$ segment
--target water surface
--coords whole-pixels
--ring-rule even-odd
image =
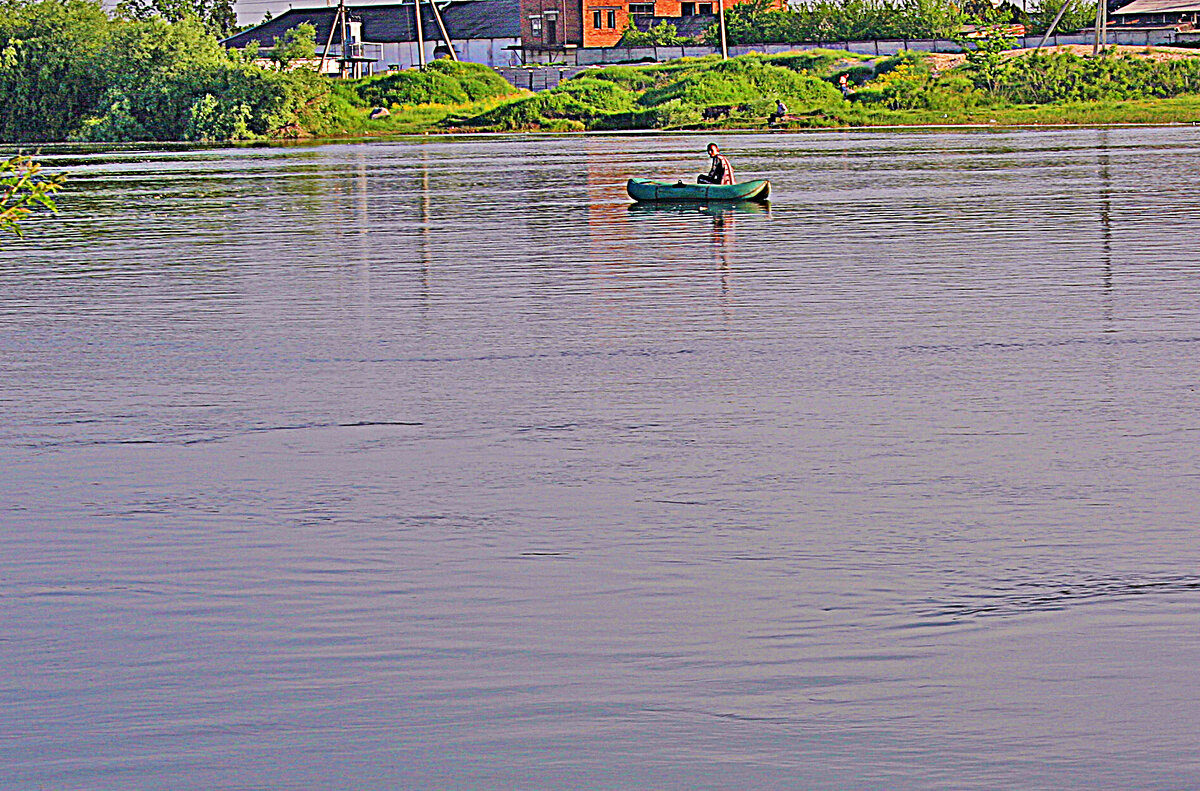
[[[741,178],[770,177],[775,189],[769,210],[631,207],[622,187],[629,176],[695,177],[707,139],[689,136],[501,137],[218,151],[48,152],[73,174],[60,213],[0,250],[0,776],[11,789],[813,788],[817,789],[1182,788],[1200,783],[1199,634],[1200,259],[1187,233],[1200,222],[1200,142],[1191,129],[730,136],[718,138]]]

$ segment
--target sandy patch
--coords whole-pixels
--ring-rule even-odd
[[[1134,45],[1108,45],[1107,51],[1145,58],[1159,62],[1200,57],[1200,50],[1188,48]],[[944,72],[962,65],[966,59],[962,53],[929,53],[929,62],[935,71]],[[1047,46],[1042,49],[1047,52],[1056,51],[1068,52],[1082,56],[1090,56],[1092,52],[1092,45],[1070,44],[1055,46]],[[1034,52],[1035,48],[1014,49],[1006,55],[1013,57]]]

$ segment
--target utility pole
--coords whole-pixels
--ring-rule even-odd
[[[1093,57],[1097,56],[1107,45],[1107,17],[1106,0],[1097,0],[1097,10],[1095,28],[1095,34],[1093,52]]]
[[[724,0],[718,0],[719,6],[719,19],[720,39],[722,59],[727,60],[728,54],[725,17]]]
[[[423,23],[420,5],[420,0],[414,0],[416,27],[416,34],[418,49],[418,63],[420,68],[424,69],[426,62],[424,46]]]
[[[1056,16],[1037,46],[1034,51],[1040,50],[1044,46],[1046,42],[1053,33],[1072,0],[1064,0]],[[1099,2],[1104,2],[1104,0],[1099,0]]]
[[[322,51],[320,73],[324,73],[325,71],[328,54],[333,38],[335,30],[338,29],[339,23],[342,19],[345,11],[344,0],[339,0],[338,6],[330,26],[330,31]]]
[[[339,9],[341,25],[341,47],[342,53],[340,75],[342,78],[346,78],[351,65],[347,31],[347,16],[344,4],[344,0],[339,3]]]
[[[452,41],[448,35],[447,29],[436,4],[436,0],[429,0],[429,3],[440,31],[443,39],[449,52],[449,56],[453,61],[458,62],[458,59],[453,47]]]

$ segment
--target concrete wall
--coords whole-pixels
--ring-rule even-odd
[[[454,41],[454,49],[459,59],[466,62],[478,63],[492,67],[504,67],[520,62],[519,52],[506,48],[517,46],[520,42],[515,37],[502,39],[474,39]],[[381,59],[375,64],[375,74],[384,71],[391,66],[396,66],[402,69],[410,68],[418,65],[418,45],[414,42],[403,42],[371,45],[364,42],[364,46],[377,46],[381,48]],[[439,40],[430,41],[426,40],[424,49],[427,62],[433,61],[435,49],[443,43]]]
[[[527,66],[512,68],[496,68],[497,73],[516,87],[536,91],[546,90],[555,87],[562,81],[569,79],[582,71],[586,71],[588,67],[580,66]]]
[[[751,53],[776,54],[785,52],[821,48],[846,50],[860,54],[884,56],[893,55],[905,50],[953,53],[962,51],[958,43],[948,40],[915,40],[836,41],[813,43],[744,45],[729,47],[729,54],[733,56]],[[573,61],[579,65],[592,65],[646,61],[660,62],[682,57],[695,57],[719,53],[719,48],[703,45],[682,47],[590,48],[575,50]],[[1108,44],[1144,46],[1173,44],[1187,34],[1179,34],[1173,28],[1127,29],[1109,29]],[[1052,36],[1047,45],[1070,44],[1090,45],[1093,41],[1092,33],[1083,33]],[[1017,39],[1017,47],[1028,48],[1037,46],[1041,37],[1031,35]]]

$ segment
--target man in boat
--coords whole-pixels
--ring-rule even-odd
[[[733,185],[733,169],[726,157],[719,153],[719,147],[714,142],[707,145],[707,151],[712,161],[711,169],[708,174],[700,175],[696,183],[705,184]]]

